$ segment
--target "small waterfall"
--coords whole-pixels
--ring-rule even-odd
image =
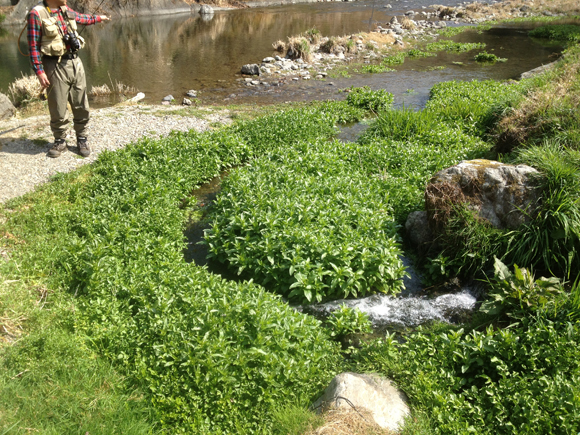
[[[409,259],[403,258],[403,262],[407,265],[410,277],[404,279],[406,289],[397,296],[379,294],[357,299],[346,299],[311,305],[299,308],[304,312],[323,319],[342,305],[359,309],[367,314],[376,329],[387,327],[415,327],[430,321],[438,321],[454,323],[474,310],[477,302],[477,296],[480,292],[480,286],[476,284],[465,286],[454,292],[443,294],[433,297],[424,294],[420,276],[414,269]]]

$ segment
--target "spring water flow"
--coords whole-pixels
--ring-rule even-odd
[[[450,322],[461,322],[475,309],[481,285],[471,283],[462,286],[457,283],[448,284],[442,288],[433,296],[427,293],[421,281],[421,277],[415,270],[411,261],[403,256],[403,262],[407,268],[409,276],[404,279],[405,289],[397,296],[378,294],[363,298],[340,300],[325,303],[302,306],[292,305],[295,309],[314,316],[322,320],[343,304],[352,308],[357,308],[368,314],[376,331],[397,330],[412,328],[431,321]],[[204,230],[209,228],[209,222],[202,219],[192,221],[185,230],[187,245],[184,255],[185,259],[200,266],[206,266],[210,271],[230,280],[241,280],[238,275],[219,262],[207,260],[207,246],[199,243],[203,238]],[[219,192],[222,180],[228,176],[226,172],[191,192],[199,210],[204,214]]]

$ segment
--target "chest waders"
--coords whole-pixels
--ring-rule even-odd
[[[41,30],[40,51],[42,55],[42,63],[50,84],[47,90],[47,98],[51,120],[50,124],[55,140],[65,139],[69,123],[68,104],[70,104],[73,115],[74,129],[77,137],[87,137],[86,127],[89,120],[89,106],[86,88],[86,77],[83,65],[77,54],[67,50],[65,39],[66,35],[73,32],[83,47],[85,41],[76,33],[77,27],[75,13],[64,6],[60,8],[59,12],[63,17],[67,27],[63,29],[59,24],[57,15],[52,15],[42,3],[33,8],[38,13],[42,23]]]

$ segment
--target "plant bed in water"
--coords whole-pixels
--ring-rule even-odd
[[[5,286],[17,284],[30,292],[30,334],[1,351],[0,406],[2,431],[31,428],[42,431],[108,433],[178,432],[185,433],[276,433],[280,410],[305,409],[334,375],[345,370],[377,372],[393,378],[409,397],[414,412],[404,431],[415,433],[574,433],[579,426],[580,344],[580,292],[578,283],[552,291],[553,281],[543,280],[529,270],[530,266],[556,271],[560,278],[576,279],[579,235],[577,113],[564,109],[577,97],[578,48],[549,76],[513,85],[488,82],[448,83],[435,87],[428,108],[418,113],[390,111],[384,95],[360,91],[348,102],[317,104],[202,134],[182,132],[160,140],[144,140],[117,153],[103,153],[94,166],[61,176],[29,195],[1,207],[1,298],[17,308]],[[256,166],[235,170],[249,182],[270,181],[260,187],[264,202],[284,191],[272,181],[324,179],[310,196],[292,192],[297,212],[324,200],[324,188],[336,197],[344,190],[344,211],[363,213],[361,225],[346,219],[345,233],[373,227],[372,213],[357,207],[369,195],[373,201],[361,204],[387,216],[387,228],[393,228],[411,209],[422,208],[422,187],[435,170],[490,151],[499,119],[512,114],[522,128],[538,119],[537,114],[553,113],[542,130],[531,131],[504,160],[530,163],[542,171],[545,194],[541,219],[515,233],[502,232],[502,243],[492,244],[485,227],[469,232],[457,226],[456,242],[433,263],[443,275],[468,270],[485,272],[496,265],[493,255],[503,256],[504,263],[489,280],[491,301],[469,324],[458,326],[435,324],[397,340],[391,334],[351,352],[346,360],[319,321],[296,312],[256,283],[227,281],[183,260],[183,228],[190,211],[182,203],[194,187],[208,181],[224,170],[254,160]],[[360,119],[370,108],[380,112],[376,122],[357,143],[338,146],[332,140],[336,123]],[[246,204],[233,202],[227,216],[248,219],[259,228],[267,214],[244,214]],[[359,192],[363,176],[384,195],[376,200],[371,192]],[[49,412],[36,412],[37,406],[56,399]],[[297,167],[301,153],[313,163]],[[296,233],[296,247],[309,239]],[[270,165],[277,159],[282,163],[277,174]],[[261,168],[272,168],[271,178],[266,178]],[[230,256],[240,255],[234,240]],[[129,410],[119,418],[118,410]]]

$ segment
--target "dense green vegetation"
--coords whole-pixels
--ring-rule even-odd
[[[474,56],[474,60],[477,62],[484,63],[492,63],[499,62],[497,61],[504,62],[508,60],[504,58],[499,58],[499,57],[492,53],[488,53],[485,51],[479,53]]]
[[[544,38],[561,41],[566,41],[570,43],[576,43],[580,41],[580,26],[576,25],[549,25],[545,26],[539,27],[529,32],[530,37]]]
[[[12,202],[3,209],[4,229],[12,235],[4,241],[13,253],[12,262],[1,262],[3,277],[21,279],[21,270],[26,270],[29,286],[39,281],[51,288],[50,308],[61,321],[39,319],[39,325],[51,324],[51,328],[34,328],[27,339],[11,347],[1,362],[8,376],[2,379],[2,397],[25,382],[32,389],[40,366],[48,379],[60,379],[63,365],[47,365],[55,353],[71,354],[66,365],[82,367],[84,358],[104,358],[103,364],[114,363],[111,383],[123,373],[132,388],[138,388],[146,399],[137,403],[153,407],[158,427],[178,431],[258,433],[268,432],[273,408],[293,403],[306,404],[332,376],[339,362],[336,348],[315,319],[295,312],[274,296],[254,284],[229,282],[183,261],[183,226],[189,213],[186,199],[191,189],[229,167],[238,166],[250,158],[276,148],[304,143],[333,135],[338,120],[356,120],[370,109],[378,109],[383,103],[380,94],[353,92],[349,102],[327,104],[288,111],[207,134],[176,134],[159,141],[144,140],[117,153],[103,153],[94,167],[58,177],[36,194]],[[2,419],[3,431],[23,420],[26,427],[51,428],[52,417],[39,419],[28,405]],[[57,345],[67,343],[67,333],[91,349],[88,353],[59,350]],[[94,428],[89,418],[75,423],[83,430],[88,426],[96,433],[107,433],[111,427]],[[47,353],[32,351],[38,342],[42,351],[48,336],[60,337]],[[126,418],[145,412],[131,407]],[[84,395],[91,394],[92,385],[85,385]],[[96,420],[99,406],[95,412],[86,411]]]
[[[30,428],[45,433],[283,433],[281,427],[304,427],[304,409],[334,375],[346,369],[375,371],[392,377],[410,397],[415,419],[405,433],[575,433],[580,424],[579,286],[562,285],[564,279],[575,281],[580,266],[579,153],[577,112],[566,110],[577,100],[580,48],[574,47],[550,75],[520,83],[450,82],[434,86],[428,106],[420,112],[391,110],[392,95],[363,89],[350,90],[346,101],[319,103],[286,110],[205,133],[177,133],[160,140],[144,139],[119,152],[102,154],[94,165],[57,178],[34,193],[12,201],[0,208],[0,316],[15,338],[20,324],[28,334],[0,349],[0,433],[24,433]],[[328,330],[317,320],[292,310],[274,291],[299,300],[315,300],[399,289],[404,270],[399,259],[402,224],[409,212],[423,208],[423,190],[432,173],[463,160],[493,155],[502,121],[523,110],[532,115],[518,118],[524,127],[529,120],[545,119],[545,125],[499,157],[505,161],[531,164],[540,171],[545,196],[538,217],[515,231],[493,230],[464,209],[455,209],[439,250],[429,253],[442,276],[488,273],[489,297],[471,323],[463,326],[435,325],[397,340],[393,335],[349,351],[346,361],[334,339],[351,331],[368,331],[368,321],[356,311],[342,309],[328,320]],[[183,260],[183,228],[196,206],[189,198],[192,189],[229,168],[233,170],[214,205],[207,241],[214,255],[250,281],[232,282]],[[377,119],[356,143],[341,144],[333,139],[338,123],[358,121],[373,112]],[[537,105],[539,95],[553,95],[556,88],[565,98],[551,99],[551,106]],[[535,279],[538,272],[558,278]]]

